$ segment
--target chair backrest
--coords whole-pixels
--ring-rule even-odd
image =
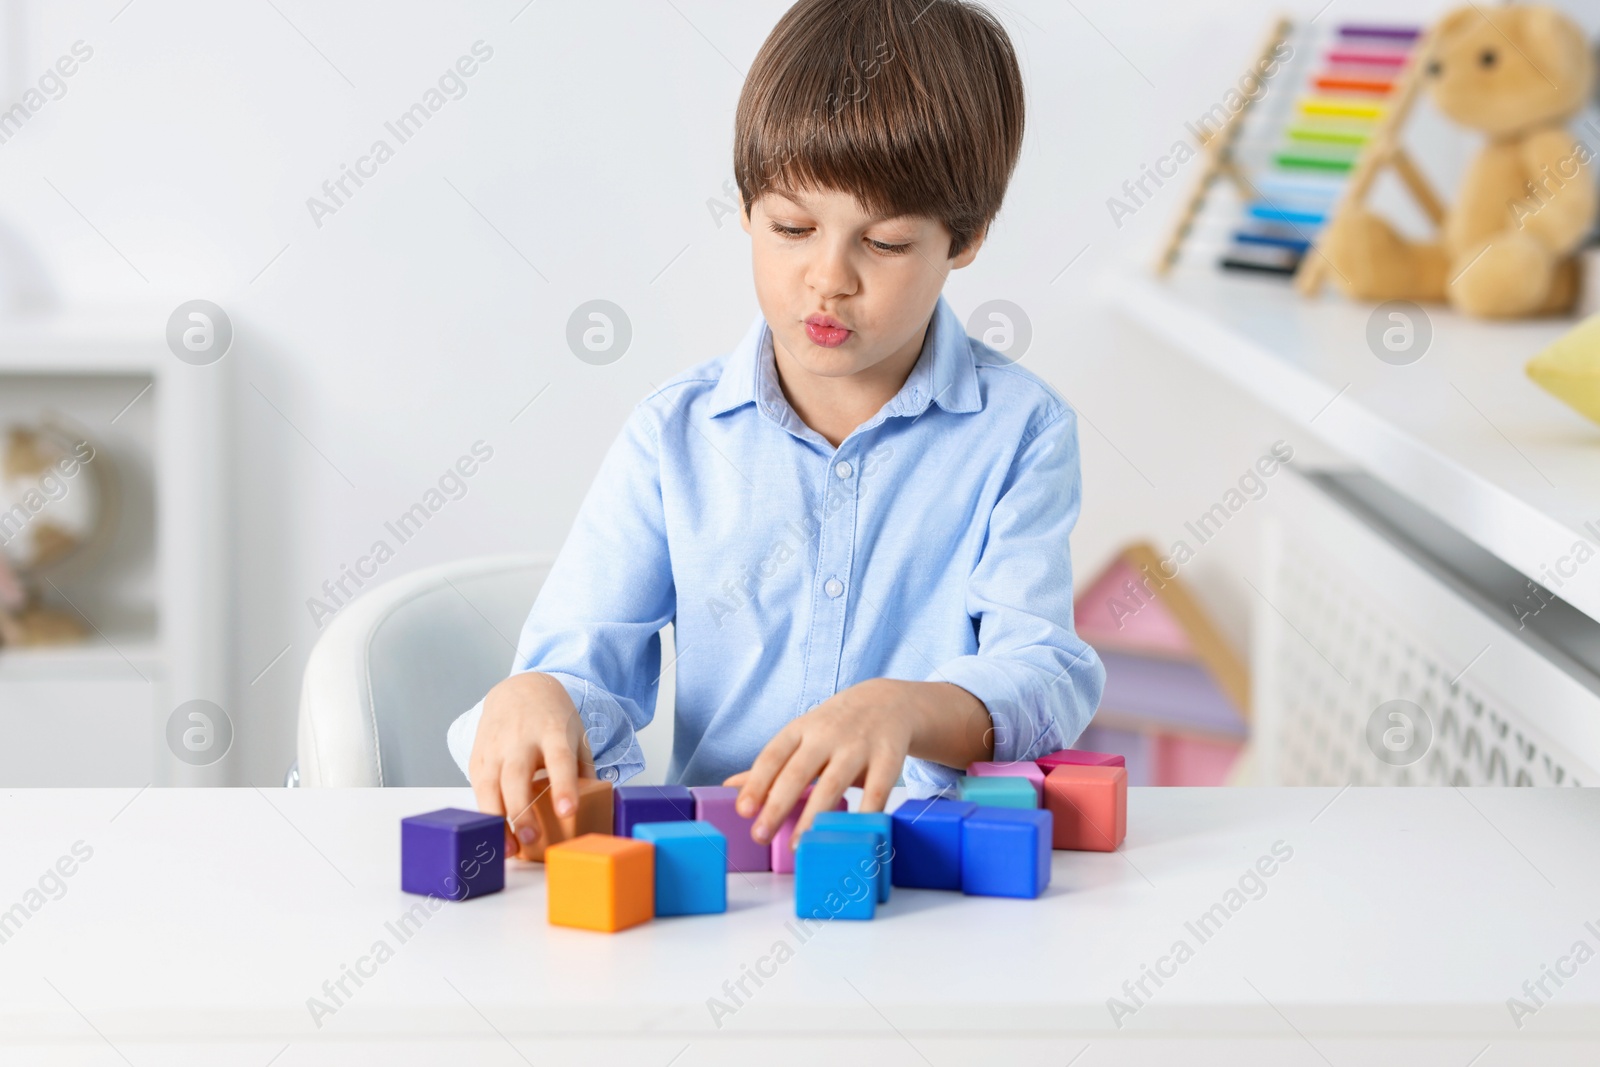
[[[509,673],[519,632],[550,567],[548,559],[519,554],[476,558],[423,569],[372,588],[339,612],[319,639],[309,658],[302,688],[297,749],[302,786],[460,786],[467,781],[450,756],[445,741],[447,726]]]

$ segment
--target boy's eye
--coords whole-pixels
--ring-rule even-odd
[[[807,228],[803,227],[791,227],[783,225],[777,222],[772,222],[770,225],[772,230],[781,235],[788,237],[798,237],[804,234]]]
[[[903,254],[911,247],[910,243],[898,244],[890,244],[875,240],[869,240],[869,244],[876,250],[882,253],[890,255],[898,255]]]
[[[868,244],[876,251],[885,255],[902,255],[911,247],[911,243],[894,244],[876,240],[868,239]],[[770,221],[769,226],[772,231],[786,238],[796,239],[805,235],[810,228],[804,227],[787,226],[775,221]]]

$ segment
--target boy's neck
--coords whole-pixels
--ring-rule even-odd
[[[919,359],[932,318],[896,353],[854,374],[832,377],[811,373],[789,354],[774,334],[774,362],[781,388],[790,406],[801,420],[836,448],[858,427],[869,420],[899,392]]]

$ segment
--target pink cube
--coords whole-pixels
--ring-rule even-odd
[[[1086,766],[1125,767],[1126,761],[1123,755],[1067,749],[1058,751],[1039,758],[1036,763],[1046,775],[1057,766]]]
[[[1044,772],[1039,765],[1031,761],[1015,762],[1001,762],[982,761],[971,763],[967,769],[967,775],[972,776],[1017,776],[1027,778],[1033,786],[1042,807],[1044,784]]]
[[[689,789],[694,799],[696,820],[708,822],[722,832],[727,842],[727,870],[731,872],[764,872],[771,869],[770,847],[755,841],[750,835],[754,819],[738,815],[735,804],[739,791],[736,787],[712,786],[696,786]]]
[[[785,820],[778,829],[772,840],[770,854],[771,870],[776,873],[793,874],[795,870],[795,851],[789,846],[800,816],[810,796],[813,787],[808,785]],[[841,796],[831,810],[842,811],[847,810],[846,800]]]

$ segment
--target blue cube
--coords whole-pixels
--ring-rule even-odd
[[[874,919],[877,900],[875,876],[865,873],[875,862],[881,834],[868,830],[811,830],[802,835],[795,859],[795,913],[800,918],[866,920]]]
[[[960,799],[984,806],[1022,808],[1039,808],[1039,793],[1031,781],[1024,776],[965,776],[959,781]]]
[[[898,887],[939,889],[955,891],[961,889],[961,821],[977,808],[976,804],[945,799],[921,799],[904,801],[892,814],[893,884]]]
[[[695,819],[695,800],[689,788],[680,786],[619,786],[613,790],[613,808],[614,836],[631,837],[634,825],[649,822],[689,821]]]
[[[1037,898],[1048,885],[1051,877],[1053,817],[1049,810],[981,806],[962,822],[961,888],[968,895]]]
[[[662,822],[640,822],[632,827],[632,838],[651,843],[654,847],[655,913],[656,917],[721,913],[726,911],[727,840],[724,834],[709,822],[675,820]]]
[[[877,839],[871,870],[862,872],[875,879],[877,903],[889,901],[891,891],[892,857],[892,818],[885,813],[838,812],[829,811],[819,813],[814,817],[810,831],[856,831],[874,833]]]
[[[449,808],[402,819],[401,830],[402,891],[458,901],[498,892],[504,888],[505,822],[503,816]]]

